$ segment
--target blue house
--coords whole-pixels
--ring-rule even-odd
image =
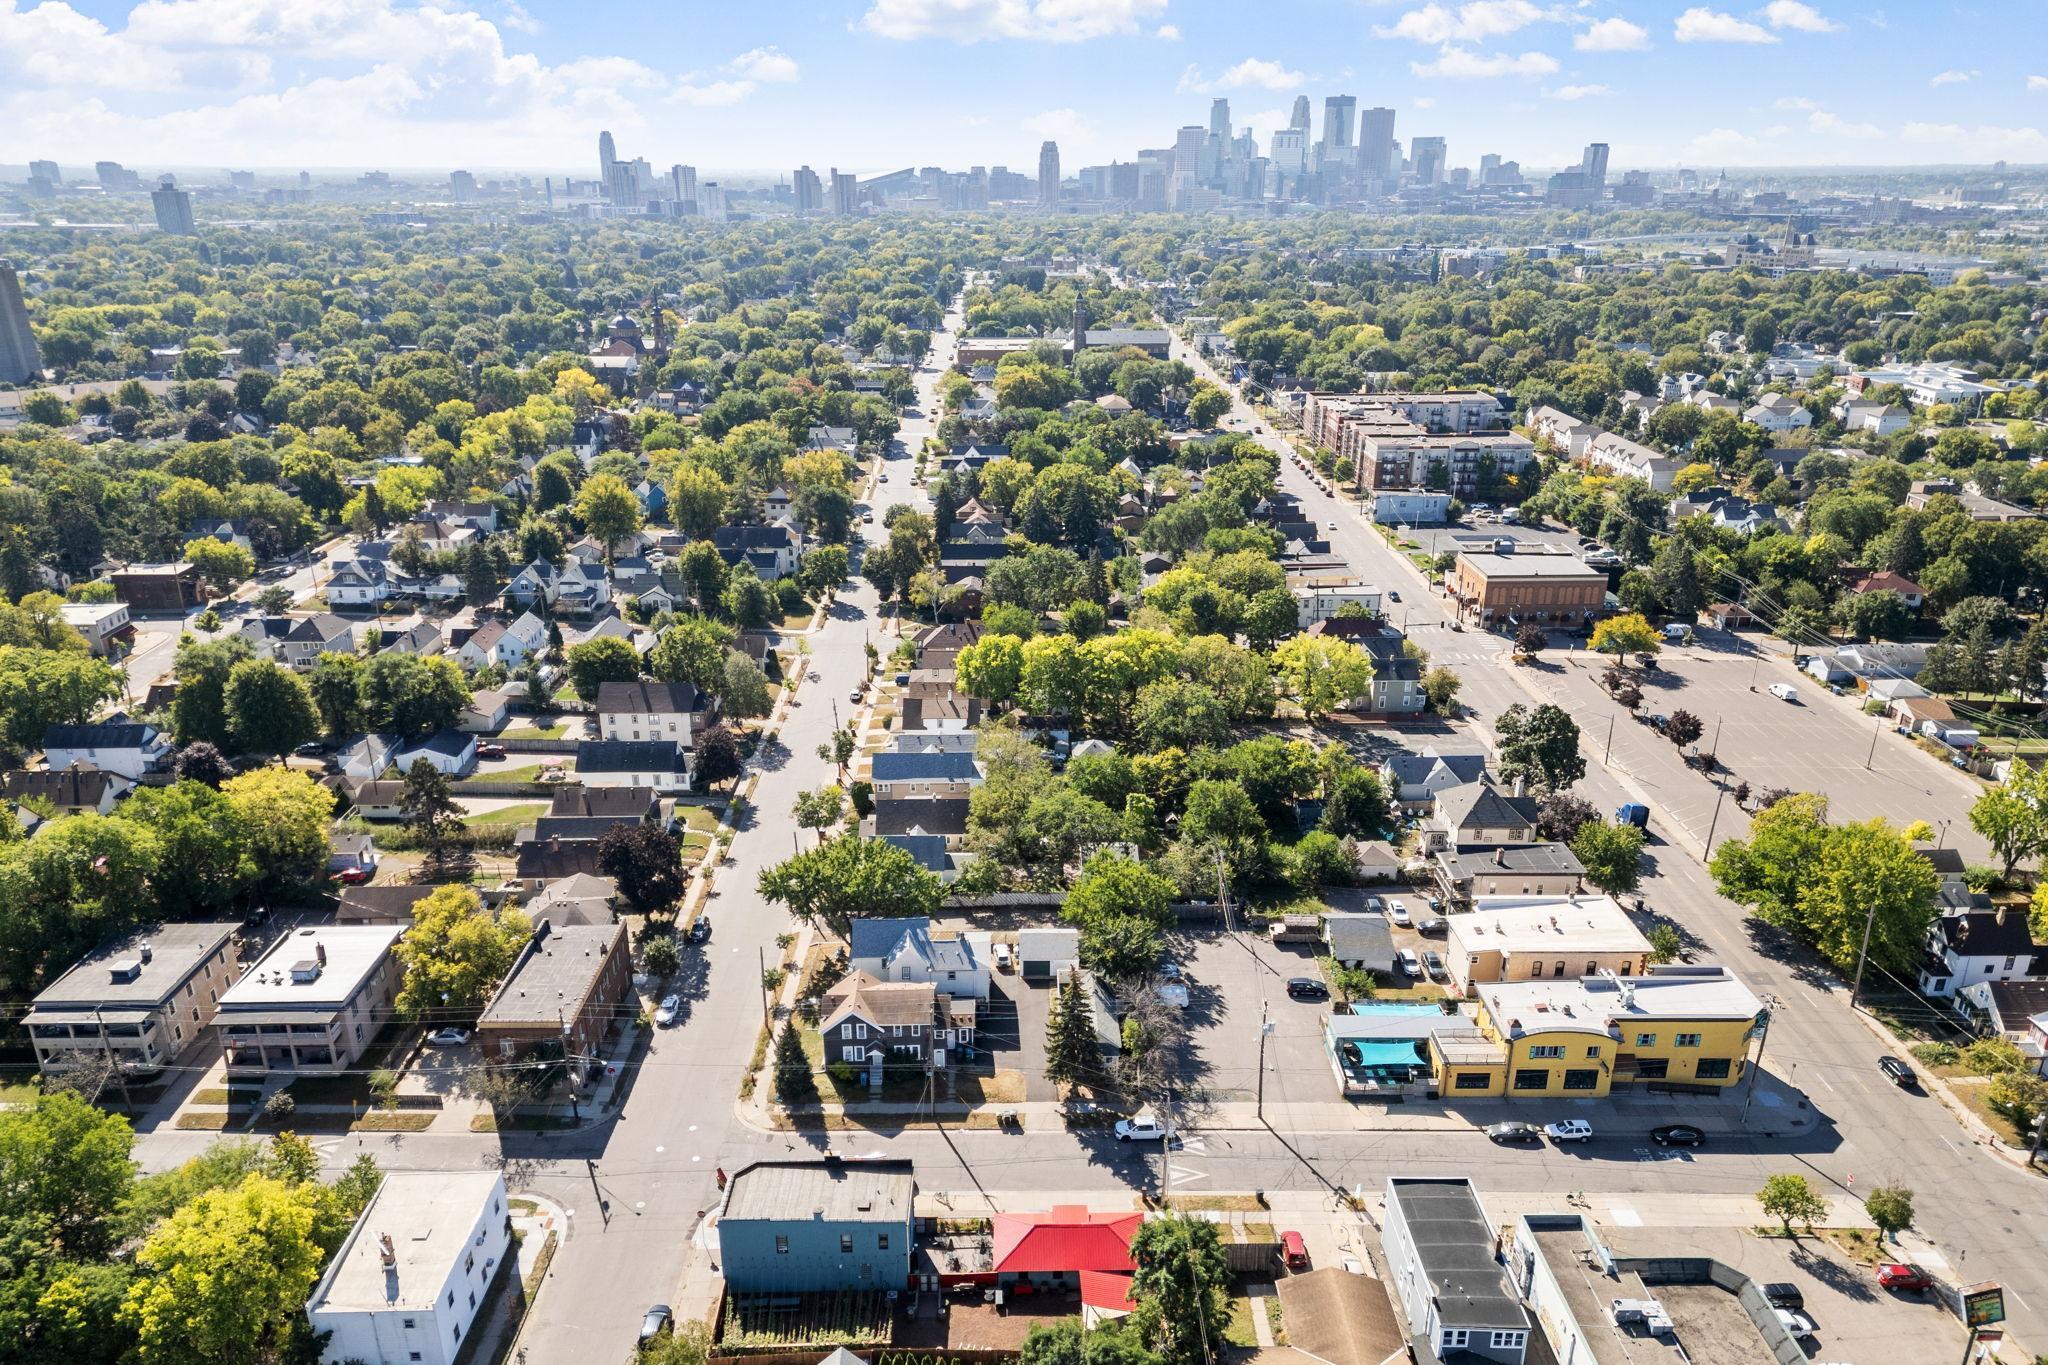
[[[913,1237],[914,1178],[911,1161],[765,1161],[746,1166],[731,1178],[719,1227],[720,1257],[728,1287],[736,1293],[796,1293],[908,1288]]]

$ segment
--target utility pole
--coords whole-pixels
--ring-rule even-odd
[[[1718,816],[1727,792],[1727,787],[1721,786],[1717,794],[1717,798],[1704,850],[1706,858],[1711,859],[1713,847],[1713,839],[1718,823]]]
[[[765,949],[757,946],[757,963],[759,967],[763,1008],[764,1028],[772,1028],[772,1009],[767,981],[767,970],[765,964]]]
[[[1759,1017],[1762,1030],[1755,1059],[1751,1062],[1751,1071],[1738,1128],[1745,1129],[1747,1117],[1756,1086],[1758,1076],[1762,1068],[1762,1062],[1767,1044],[1769,1026],[1773,1011],[1782,1004],[1776,996],[1772,995],[1764,997],[1765,1008]]]
[[[1873,932],[1876,903],[1873,898],[1867,910],[1865,930],[1862,936],[1850,1004],[1852,1009],[1857,1007],[1860,997],[1860,989],[1864,974],[1869,944]]]
[[[1227,932],[1231,929],[1230,911],[1222,846],[1219,841],[1215,848],[1215,856],[1217,872],[1217,887],[1220,912]]]
[[[1171,1151],[1173,1140],[1173,1082],[1170,1075],[1167,1079],[1162,1139],[1161,1202],[1162,1209],[1170,1206],[1171,1169]]]
[[[1618,718],[1618,712],[1610,715],[1610,723],[1606,738],[1604,762],[1611,763],[1612,743],[1616,722]]]
[[[1261,1123],[1264,1123],[1263,1108],[1263,1098],[1265,1086],[1264,1060],[1266,1049],[1266,1040],[1271,1028],[1268,1013],[1268,1002],[1262,997],[1257,1084],[1257,1103],[1256,1114]]]
[[[1871,747],[1866,759],[1865,770],[1870,770],[1874,761],[1875,750],[1884,728],[1882,720],[1880,719],[1874,732]]]

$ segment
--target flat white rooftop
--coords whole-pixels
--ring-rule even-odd
[[[1469,953],[1574,951],[1647,953],[1650,945],[1619,904],[1606,895],[1574,896],[1475,896],[1473,912],[1447,917],[1450,942]]]
[[[1511,1036],[1554,1030],[1604,1033],[1611,1022],[1623,1025],[1635,1020],[1751,1020],[1763,1011],[1762,1002],[1739,980],[1721,968],[1687,968],[1672,972],[1615,979],[1605,976],[1477,984],[1474,988],[1497,1027]]]
[[[496,1172],[433,1171],[388,1173],[343,1245],[307,1305],[307,1312],[361,1312],[403,1308],[430,1309],[495,1197],[503,1217],[502,1177]],[[394,1261],[389,1267],[383,1263],[382,1237],[390,1237]]]
[[[332,925],[295,930],[278,941],[250,970],[222,995],[219,1006],[223,1013],[250,1010],[335,1007],[346,1003],[375,971],[408,926],[367,923],[363,925]]]

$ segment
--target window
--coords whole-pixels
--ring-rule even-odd
[[[1544,975],[1544,968],[1543,963],[1539,960],[1531,962],[1531,970],[1530,974],[1532,978],[1542,978]]]
[[[2015,965],[2015,955],[2007,955],[2004,959],[2003,968],[2010,971]]]
[[[849,1039],[853,1037],[853,1026],[850,1022],[841,1025],[841,1035],[842,1039]]]
[[[1491,1346],[1495,1348],[1508,1349],[1520,1349],[1524,1347],[1526,1334],[1520,1331],[1493,1331],[1491,1335]]]
[[[902,1037],[902,1025],[891,1025],[891,1037]]]
[[[1590,1091],[1597,1088],[1598,1074],[1597,1069],[1583,1068],[1581,1069],[1567,1069],[1564,1074],[1563,1089],[1570,1091]]]
[[[1695,1074],[1698,1079],[1725,1079],[1729,1077],[1731,1064],[1728,1058],[1703,1058],[1696,1063]]]
[[[1702,1045],[1702,1035],[1698,1033],[1677,1033],[1674,1037],[1674,1046],[1681,1048],[1696,1048]]]
[[[856,1024],[856,1032],[855,1036],[860,1039],[865,1040],[867,1036],[867,1027],[864,1022]]]
[[[878,1244],[877,1249],[880,1251],[889,1251],[889,1233],[883,1232],[878,1234]]]
[[[1565,975],[1565,963],[1561,960],[1554,963],[1554,975],[1561,977]]]
[[[468,1292],[468,1301],[469,1307],[473,1310],[476,1306],[476,1296],[474,1290]]]
[[[1530,1059],[1562,1059],[1566,1053],[1563,1045],[1539,1045],[1528,1048],[1528,1055]]]
[[[409,1317],[402,1319],[402,1328],[409,1330],[416,1328],[416,1319]]]
[[[1661,1080],[1668,1076],[1668,1058],[1641,1058],[1637,1063],[1636,1075],[1639,1080]]]
[[[844,1047],[842,1055],[843,1060],[850,1062],[864,1062],[866,1058],[866,1049],[861,1046],[856,1045]]]
[[[1635,1045],[1639,1047],[1651,1047],[1656,1045],[1658,1035],[1654,1033],[1639,1033],[1635,1037]]]
[[[1586,1055],[1589,1058],[1600,1058],[1602,1049],[1599,1045],[1587,1046]]]
[[[450,1290],[447,1295],[447,1306],[452,1307],[454,1302],[454,1295],[452,1290]]]
[[[472,1253],[466,1257],[465,1274],[470,1273],[474,1268],[474,1257]]]
[[[453,1326],[452,1339],[458,1343],[461,1338],[461,1327],[459,1323]]]
[[[1625,959],[1621,964],[1619,970],[1619,975],[1624,976],[1632,975],[1632,961]]]
[[[1466,1347],[1468,1340],[1469,1332],[1462,1329],[1446,1329],[1441,1332],[1441,1347],[1445,1349],[1456,1349]]]
[[[1460,1090],[1482,1090],[1488,1088],[1491,1080],[1489,1073],[1478,1072],[1474,1073],[1454,1073],[1453,1088]]]
[[[845,1233],[840,1234],[840,1250],[842,1254],[850,1254],[853,1250],[853,1240],[851,1234]]]
[[[1514,1076],[1513,1089],[1521,1091],[1546,1089],[1549,1084],[1550,1072],[1546,1069],[1518,1069]]]
[[[789,1251],[789,1238],[785,1235],[776,1235],[775,1240],[775,1255],[787,1255]]]

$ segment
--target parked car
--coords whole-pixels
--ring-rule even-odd
[[[1878,1280],[1881,1287],[1906,1292],[1922,1292],[1932,1287],[1933,1279],[1924,1269],[1914,1264],[1896,1263],[1879,1266]]]
[[[300,744],[294,750],[295,756],[306,757],[320,757],[329,751],[329,747],[325,742],[316,740]]]
[[[711,937],[712,923],[708,913],[700,913],[698,917],[692,922],[687,932],[687,940],[691,943],[703,943]]]
[[[1432,916],[1421,920],[1415,925],[1416,933],[1427,936],[1442,936],[1447,934],[1448,923],[1445,918]]]
[[[1438,953],[1432,949],[1425,949],[1421,955],[1425,972],[1430,980],[1438,980],[1443,977],[1445,970],[1443,961]]]
[[[1398,591],[1388,590],[1387,595],[1388,600],[1397,604],[1402,601],[1401,597]]]
[[[1291,999],[1309,1001],[1320,1001],[1328,999],[1329,993],[1324,983],[1313,978],[1303,977],[1297,977],[1287,980],[1286,991]]]
[[[1799,1339],[1808,1339],[1816,1336],[1816,1328],[1812,1320],[1799,1311],[1777,1307],[1776,1312],[1779,1322],[1790,1334]]]
[[[1696,1147],[1705,1144],[1706,1136],[1703,1130],[1690,1125],[1677,1124],[1660,1126],[1651,1130],[1651,1139],[1659,1145],[1666,1146]]]
[[[1010,945],[1005,943],[998,943],[993,946],[994,963],[998,971],[1009,971],[1013,965],[1014,953]]]
[[[1420,959],[1414,950],[1405,948],[1400,950],[1398,954],[1401,966],[1405,974],[1412,978],[1420,979],[1423,974]]]
[[[1560,1143],[1590,1141],[1595,1134],[1589,1122],[1579,1119],[1569,1119],[1550,1123],[1544,1126],[1544,1134],[1554,1141]]]
[[[1395,900],[1388,903],[1387,915],[1390,923],[1395,926],[1405,928],[1412,927],[1412,919],[1409,911],[1403,901]]]
[[[670,1333],[673,1328],[673,1316],[671,1308],[665,1304],[655,1304],[646,1311],[640,1330],[639,1341],[643,1347],[661,1337]]]
[[[1804,1305],[1803,1293],[1797,1285],[1790,1282],[1767,1282],[1760,1287],[1767,1302],[1774,1308],[1797,1310],[1802,1309]]]
[[[1299,1232],[1294,1230],[1284,1230],[1280,1236],[1283,1260],[1287,1269],[1291,1271],[1306,1271],[1310,1269],[1310,1262],[1304,1240]]]
[[[469,1031],[456,1027],[444,1027],[428,1034],[425,1041],[432,1046],[442,1046],[453,1047],[466,1045],[471,1037]]]
[[[680,1012],[680,999],[678,995],[671,994],[661,1000],[654,1014],[654,1021],[657,1026],[664,1027],[672,1026],[678,1019]]]
[[[368,883],[372,879],[373,873],[371,869],[358,866],[346,868],[335,875],[335,880],[344,885],[360,885]]]
[[[1881,1072],[1897,1086],[1902,1089],[1909,1090],[1917,1089],[1917,1077],[1909,1064],[1898,1058],[1890,1055],[1880,1055],[1877,1064]]]
[[[850,690],[849,697],[850,702],[857,704],[861,702],[864,694],[861,687],[856,687]]]
[[[1541,1130],[1536,1124],[1519,1121],[1504,1121],[1489,1125],[1483,1130],[1488,1138],[1496,1144],[1539,1141],[1543,1135]]]
[[[1783,701],[1795,703],[1798,699],[1795,687],[1788,683],[1779,682],[1769,685],[1768,690],[1770,694]]]
[[[1141,1114],[1134,1119],[1120,1120],[1114,1126],[1115,1137],[1120,1141],[1159,1141],[1165,1138],[1166,1130],[1156,1119],[1148,1114]]]
[[[496,742],[478,743],[477,750],[477,756],[481,759],[501,759],[506,757],[508,752],[504,744]]]

